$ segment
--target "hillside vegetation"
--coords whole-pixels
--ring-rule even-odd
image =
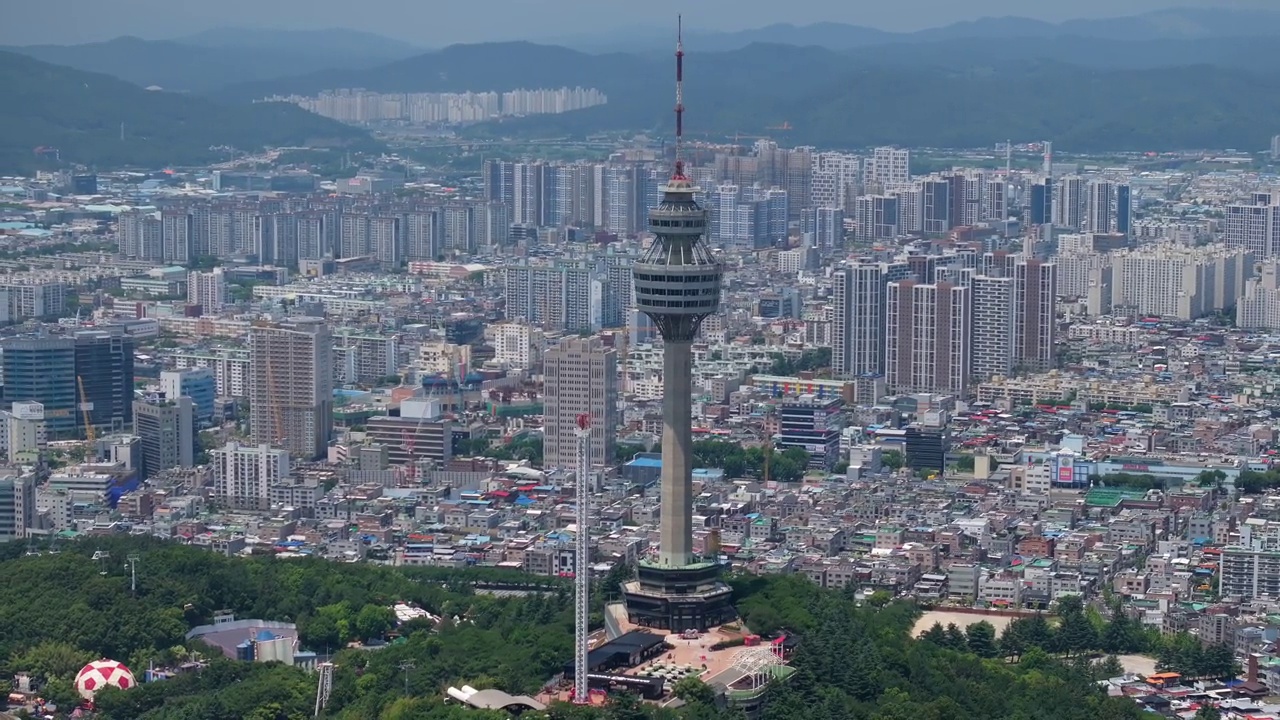
[[[0,87],[5,88],[6,109],[0,115],[0,172],[22,172],[41,167],[47,159],[36,156],[36,147],[57,148],[63,161],[101,167],[158,167],[201,164],[226,159],[227,155],[219,146],[231,146],[243,152],[276,146],[369,146],[367,133],[285,104],[226,104],[195,96],[149,91],[112,77],[49,64],[14,53],[0,52]]]
[[[1058,147],[1071,151],[1155,150],[1222,148],[1261,149],[1267,147],[1280,106],[1280,75],[1236,68],[1265,41],[1240,46],[1227,65],[1189,65],[1181,67],[1106,67],[1066,64],[1053,57],[1080,58],[1069,41],[1047,43],[1049,59],[1039,60],[1020,54],[1003,58],[995,46],[970,52],[947,46],[925,48],[932,64],[864,50],[853,53],[761,43],[726,52],[688,51],[685,76],[686,133],[716,141],[737,135],[770,135],[782,143],[847,148],[883,144],[935,147],[983,147],[1007,139],[1053,139]],[[480,137],[508,136],[547,137],[618,131],[671,133],[672,73],[670,57],[612,54],[592,55],[560,47],[520,42],[449,47],[370,70],[330,71],[227,88],[225,97],[242,101],[277,94],[312,94],[329,88],[360,87],[383,92],[437,92],[571,86],[595,87],[608,94],[608,104],[576,112],[505,120],[476,126],[468,133]],[[1179,53],[1166,48],[1163,56],[1171,63]],[[1137,65],[1140,55],[1126,54]],[[786,123],[791,131],[772,129]],[[1016,46],[1030,52],[1027,41]]]
[[[464,684],[533,693],[572,657],[572,602],[569,587],[560,581],[480,568],[457,570],[402,569],[305,559],[233,558],[148,538],[96,538],[64,547],[61,553],[25,557],[19,544],[0,549],[0,572],[9,579],[0,589],[0,675],[27,670],[46,684],[45,695],[65,705],[73,700],[70,680],[84,661],[101,657],[123,660],[139,673],[151,662],[170,663],[203,652],[211,661],[206,669],[124,691],[105,690],[96,698],[100,717],[111,720],[275,720],[311,717],[315,677],[296,667],[222,660],[200,644],[183,646],[184,632],[223,609],[244,617],[297,622],[305,647],[334,650],[348,641],[380,637],[392,627],[386,606],[398,600],[416,603],[447,618],[440,626],[416,620],[398,629],[405,639],[380,650],[338,651],[333,692],[325,718],[344,720],[442,720],[501,717],[442,704],[444,687]],[[1096,674],[1087,663],[1061,661],[1035,650],[1013,665],[972,640],[951,646],[908,637],[918,610],[876,595],[865,605],[848,593],[820,589],[798,575],[735,578],[736,598],[745,619],[757,631],[784,628],[800,637],[794,680],[772,690],[767,720],[807,717],[855,720],[982,718],[1116,720],[1141,717],[1131,699],[1107,699],[1089,680]],[[622,698],[604,709],[553,705],[543,718],[575,720],[739,720],[740,712],[715,707],[706,688],[685,682],[689,704],[673,712]],[[504,598],[475,594],[472,582],[497,579],[544,583],[547,594]],[[138,554],[136,597],[120,559]],[[94,550],[109,552],[111,561],[93,561]]]

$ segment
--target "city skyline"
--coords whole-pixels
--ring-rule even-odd
[[[237,28],[281,30],[348,30],[379,34],[426,49],[457,43],[520,40],[557,43],[575,36],[597,35],[604,43],[663,33],[652,18],[683,13],[688,30],[702,33],[733,32],[781,24],[843,23],[893,32],[910,32],[991,17],[1019,17],[1049,22],[1122,17],[1178,8],[1228,8],[1248,10],[1274,10],[1270,0],[1129,0],[1123,4],[1086,0],[1067,5],[1031,5],[1013,0],[979,0],[960,6],[945,0],[906,0],[887,6],[849,6],[822,0],[807,0],[786,4],[709,0],[694,7],[666,0],[630,8],[568,0],[534,3],[517,0],[497,0],[477,5],[423,6],[398,0],[373,0],[355,17],[348,5],[330,0],[283,0],[268,4],[231,0],[216,6],[131,0],[129,10],[85,0],[50,0],[16,6],[0,32],[0,43],[11,45],[87,43],[128,35],[153,40],[173,40],[210,30]],[[419,33],[404,28],[425,28]]]

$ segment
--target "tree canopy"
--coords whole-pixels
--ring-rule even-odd
[[[46,697],[73,704],[72,677],[85,660],[103,656],[124,661],[140,673],[150,663],[171,665],[194,654],[205,657],[205,668],[123,691],[104,689],[95,700],[104,720],[291,720],[311,717],[316,677],[300,668],[273,663],[243,663],[225,659],[213,648],[183,641],[186,630],[225,609],[243,617],[296,622],[305,647],[336,652],[333,691],[323,717],[341,720],[496,719],[503,716],[443,704],[442,689],[449,686],[497,687],[512,693],[536,693],[572,656],[572,601],[565,583],[490,568],[418,569],[261,557],[229,558],[196,548],[145,538],[99,538],[70,544],[59,554],[24,556],[20,547],[0,547],[0,567],[10,579],[0,590],[0,672],[29,671],[44,683]],[[988,624],[932,629],[920,641],[909,637],[918,609],[874,594],[864,602],[852,592],[821,589],[800,575],[730,577],[742,617],[754,633],[788,632],[799,637],[791,678],[768,689],[765,720],[817,717],[852,720],[976,717],[1038,718],[1053,707],[1055,720],[1139,718],[1131,700],[1107,698],[1091,681],[1098,673],[1086,658],[1058,660],[1045,649],[1074,644],[1123,644],[1127,630],[1104,628],[1075,602],[1061,605],[1058,631],[1039,616],[1015,622],[1027,646],[1018,663],[1008,664],[1010,644]],[[718,705],[713,688],[700,680],[686,680],[675,688],[686,704],[671,711],[621,695],[602,708],[552,704],[542,718],[568,720],[739,720],[741,712]],[[440,624],[415,620],[397,627],[386,608],[395,601],[413,602],[444,618]],[[1182,641],[1161,664],[1172,668],[1198,661],[1208,668],[1218,650],[1195,651]],[[119,558],[139,554],[136,597],[122,565],[93,561],[95,549]],[[522,597],[497,597],[480,592],[486,583],[526,584],[534,591]],[[1067,616],[1075,613],[1090,628],[1068,643]],[[348,641],[396,638],[378,650],[345,648]],[[616,583],[628,570],[620,567],[606,582]]]

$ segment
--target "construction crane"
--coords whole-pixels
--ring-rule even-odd
[[[773,453],[773,441],[771,436],[765,438],[763,446],[763,482],[767,485],[770,479],[770,469],[771,457]]]
[[[577,418],[577,449],[576,510],[575,604],[575,639],[573,704],[586,704],[590,702],[588,678],[588,635],[590,566],[589,547],[589,492],[591,415],[581,413]]]
[[[82,377],[78,375],[76,376],[79,394],[79,408],[82,412],[85,426],[87,444],[91,450],[96,438],[91,412],[93,409],[93,403],[88,401]]]
[[[276,443],[283,445],[284,441],[284,425],[281,404],[272,401],[269,405],[273,423],[275,426],[275,439]],[[267,393],[268,397],[274,399],[276,396],[276,388],[273,367],[270,357],[265,364],[265,371],[267,386]]]

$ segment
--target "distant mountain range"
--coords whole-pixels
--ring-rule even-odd
[[[1219,147],[1262,148],[1280,127],[1280,74],[1261,75],[1246,69],[1201,64],[1174,68],[1175,54],[1164,67],[1093,67],[1014,56],[994,45],[973,63],[947,54],[943,43],[930,52],[933,62],[816,47],[757,44],[729,52],[687,52],[686,73],[687,130],[718,141],[736,135],[771,135],[782,141],[836,147],[856,147],[884,143],[942,146],[987,146],[1004,139],[1052,139],[1070,150],[1175,149]],[[672,60],[665,56],[620,54],[591,55],[559,47],[519,42],[455,46],[365,71],[326,72],[229,88],[224,97],[242,100],[289,92],[308,94],[335,87],[358,87],[387,92],[577,86],[600,88],[610,99],[606,105],[561,115],[512,119],[473,128],[474,134],[547,136],[630,130],[670,133],[672,96]],[[1267,51],[1270,43],[1241,43],[1242,52]],[[785,124],[794,129],[783,133],[771,129]]]
[[[5,88],[7,107],[0,115],[0,172],[23,172],[45,166],[50,153],[36,154],[36,148],[55,148],[62,161],[100,167],[157,167],[202,164],[226,158],[218,146],[230,146],[245,152],[269,147],[307,146],[371,148],[375,146],[364,131],[323,118],[291,105],[272,103],[226,105],[206,98],[144,89],[114,77],[49,64],[18,54],[0,51],[0,86]]]
[[[1049,139],[1069,151],[1263,148],[1280,128],[1280,78],[1273,52],[1280,43],[1280,14],[1180,10],[1112,20],[1051,24],[1015,18],[989,19],[906,35],[842,25],[777,26],[747,33],[686,36],[686,130],[700,138],[771,136],[781,142],[839,148],[891,143],[959,147],[989,146],[997,141]],[[31,167],[34,146],[58,147],[64,160],[104,166],[200,163],[220,156],[211,146],[230,145],[247,151],[269,145],[370,144],[367,134],[286,105],[251,103],[266,96],[358,87],[387,92],[494,90],[575,86],[599,88],[609,96],[608,104],[566,114],[509,119],[469,127],[469,136],[559,137],[602,132],[671,132],[672,76],[670,45],[641,52],[598,53],[526,42],[457,45],[427,52],[377,36],[343,31],[254,31],[215,30],[169,42],[125,38],[79,46],[35,46],[0,53],[0,78],[9,101],[0,117],[0,170]],[[149,85],[188,93],[148,92]]]
[[[426,48],[372,33],[355,30],[336,28],[316,30],[292,30],[228,27],[213,29],[174,39],[179,44],[216,48],[245,48],[268,49],[296,54],[325,54],[338,58],[378,59],[387,62],[423,52]]]
[[[750,30],[724,32],[688,30],[685,34],[687,44],[703,51],[726,51],[761,42],[794,45],[813,45],[838,50],[877,46],[961,40],[1072,37],[1140,42],[1158,40],[1186,40],[1233,37],[1280,37],[1280,12],[1223,8],[1175,8],[1126,17],[1076,20],[1054,23],[1020,17],[987,17],[914,32],[893,32],[862,26],[828,22],[799,26],[783,23]],[[635,52],[670,48],[673,41],[669,28],[629,28],[618,32],[554,38],[547,42],[593,52],[606,50]]]
[[[157,86],[171,91],[205,93],[233,84],[304,74],[324,69],[369,68],[421,53],[423,49],[376,35],[338,30],[290,31],[224,29],[209,31],[177,40],[146,40],[134,37],[121,37],[109,41],[76,45],[46,45],[0,48],[19,53],[50,63],[92,72],[106,73],[144,87]]]

